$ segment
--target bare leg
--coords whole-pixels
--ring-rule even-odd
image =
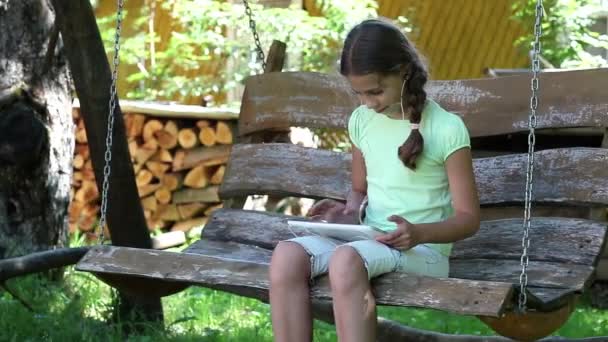
[[[330,262],[329,271],[333,301],[333,306],[337,332],[340,341],[349,342],[372,342],[376,340],[376,328],[377,320],[375,299],[372,293],[364,263],[358,253],[351,246],[338,247]]]
[[[275,341],[284,342],[312,341],[312,324],[311,303],[309,291],[310,267],[310,257],[300,245],[292,242],[280,242],[274,250],[270,267],[270,290],[269,290],[273,331]]]

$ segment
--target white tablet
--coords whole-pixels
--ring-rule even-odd
[[[367,225],[345,224],[329,223],[314,221],[308,221],[288,220],[287,222],[289,226],[309,233],[312,235],[318,235],[337,239],[345,241],[351,241],[364,240],[368,239],[372,240],[381,235],[385,234],[385,232],[379,229]]]

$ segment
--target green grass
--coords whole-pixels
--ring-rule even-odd
[[[74,271],[69,268],[63,284],[52,283],[38,276],[31,276],[15,279],[8,282],[10,289],[28,302],[34,309],[33,314],[6,292],[0,292],[0,341],[122,341],[121,324],[108,323],[112,305],[112,290],[89,274]],[[198,287],[191,287],[184,292],[162,299],[165,315],[164,329],[150,324],[140,334],[131,336],[128,341],[272,341],[268,305],[258,301]],[[492,331],[474,317],[466,317],[430,310],[383,307],[379,310],[382,316],[399,321],[412,327],[448,333],[492,335]],[[608,312],[591,308],[583,302],[564,327],[559,330],[558,335],[569,337],[599,336],[608,335]],[[315,321],[315,341],[337,341],[333,326]]]

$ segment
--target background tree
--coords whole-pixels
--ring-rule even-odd
[[[61,51],[61,46],[58,42],[58,31],[54,25],[54,13],[45,0],[0,0],[0,249],[0,259],[65,246],[67,242],[67,216],[72,170],[73,134],[65,134],[73,131],[71,112],[70,80],[67,63]]]
[[[608,67],[608,61],[600,55],[590,53],[590,48],[608,49],[608,36],[592,29],[598,18],[597,14],[602,10],[599,0],[544,0],[545,15],[543,19],[541,43],[542,47],[542,56],[557,68],[594,67]],[[536,0],[514,1],[513,9],[515,19],[520,21],[527,27],[533,28]],[[531,29],[528,34],[518,39],[516,44],[526,51],[530,51],[534,33]]]

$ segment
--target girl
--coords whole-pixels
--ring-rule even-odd
[[[346,38],[341,58],[340,73],[346,77],[363,104],[352,113],[348,123],[349,136],[352,141],[352,189],[345,204],[331,200],[322,200],[308,214],[332,222],[362,223],[379,228],[387,232],[376,239],[344,243],[317,236],[304,236],[280,242],[274,250],[270,267],[270,300],[274,335],[277,341],[311,341],[312,331],[311,303],[309,295],[310,281],[318,275],[329,273],[337,335],[341,341],[376,341],[376,307],[369,280],[384,273],[395,271],[438,277],[447,277],[449,273],[449,258],[452,242],[472,236],[479,228],[479,206],[473,172],[469,135],[461,117],[446,111],[427,97],[424,87],[428,76],[423,63],[412,45],[397,27],[387,22],[375,19],[365,21],[353,28]]]

